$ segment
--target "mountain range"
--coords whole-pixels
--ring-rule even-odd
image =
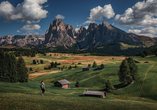
[[[76,46],[79,49],[90,49],[103,46],[104,45],[116,43],[122,43],[130,45],[136,45],[149,46],[156,45],[157,43],[157,38],[153,38],[144,36],[140,36],[132,33],[128,33],[116,27],[105,21],[101,22],[103,23],[98,25],[94,23],[89,24],[88,29],[87,29],[82,26],[80,28],[77,33],[75,30],[71,25],[63,23],[64,22],[58,19],[56,19],[50,23],[50,25],[45,34],[45,36],[43,35],[15,35],[9,36],[9,35],[1,37],[0,38],[0,46],[7,44],[17,44],[21,46],[24,46],[28,44],[38,46],[43,44],[49,47],[54,47],[63,46],[68,49],[70,47]]]

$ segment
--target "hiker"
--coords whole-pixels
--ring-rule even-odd
[[[40,87],[42,91],[42,97],[44,95],[45,89],[45,85],[43,80],[42,79]]]

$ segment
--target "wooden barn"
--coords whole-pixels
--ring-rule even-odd
[[[82,93],[87,96],[92,96],[104,98],[106,97],[106,92],[104,91],[96,91],[86,90]]]
[[[70,82],[65,79],[63,80],[56,81],[54,85],[58,87],[63,87],[61,88],[68,89],[69,88],[69,84]]]
[[[82,69],[82,71],[86,71],[90,70],[90,67],[86,66],[83,66]]]

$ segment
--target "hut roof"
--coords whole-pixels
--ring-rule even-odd
[[[82,93],[88,95],[102,95],[107,92],[103,91],[94,91],[86,90]]]
[[[70,82],[65,79],[63,80],[59,80],[58,82],[63,85],[65,84],[69,84]]]
[[[147,63],[151,63],[148,61],[144,62]]]
[[[137,63],[142,63],[140,61],[136,60],[134,61]]]
[[[84,68],[89,68],[91,67],[85,66],[81,67]]]

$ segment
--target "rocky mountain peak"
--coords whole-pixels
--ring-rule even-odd
[[[74,44],[74,40],[73,39],[75,35],[75,31],[74,29],[71,25],[63,23],[64,22],[58,19],[56,19],[52,22],[51,22],[50,26],[47,31],[45,35],[45,44],[52,44],[52,46],[57,46],[68,45],[72,46]]]
[[[102,26],[105,27],[106,27],[111,30],[112,29],[114,29],[112,25],[109,23],[105,21],[103,21]]]
[[[89,28],[88,26],[88,31],[91,31],[98,27],[97,24],[93,23],[90,23]]]

